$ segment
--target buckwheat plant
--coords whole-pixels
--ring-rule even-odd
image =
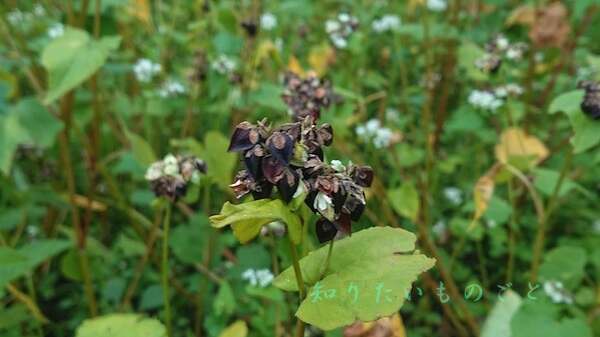
[[[161,278],[164,305],[165,309],[165,319],[168,337],[172,337],[172,330],[171,309],[169,297],[168,268],[168,247],[172,204],[185,195],[189,184],[194,183],[198,183],[200,179],[200,175],[206,173],[207,167],[204,161],[191,156],[176,156],[169,153],[164,159],[153,163],[146,171],[145,177],[150,183],[151,188],[157,197],[166,199],[166,212],[164,217],[162,243]]]
[[[331,125],[317,122],[322,113],[335,99],[331,83],[310,73],[304,78],[288,72],[284,79],[283,101],[287,104],[293,121],[275,127],[265,119],[254,123],[245,121],[237,125],[233,132],[228,151],[240,153],[243,166],[230,186],[237,198],[244,201],[238,204],[225,203],[220,214],[210,217],[213,226],[219,228],[229,225],[240,242],[245,243],[251,240],[273,223],[286,225],[293,267],[282,272],[272,283],[283,290],[298,291],[301,303],[296,315],[299,319],[296,328],[296,336],[304,336],[304,321],[325,329],[329,329],[350,323],[356,319],[370,320],[381,314],[390,314],[402,304],[404,291],[396,296],[389,307],[377,306],[373,309],[368,305],[357,312],[342,298],[340,304],[348,314],[326,317],[318,314],[323,308],[316,308],[318,301],[306,299],[307,294],[306,287],[312,288],[312,296],[318,296],[319,282],[352,283],[356,279],[356,268],[364,271],[366,275],[382,268],[377,264],[388,258],[394,264],[398,259],[398,249],[386,246],[401,243],[393,242],[395,238],[413,240],[407,246],[414,245],[414,236],[404,237],[411,234],[399,229],[378,231],[366,230],[351,237],[352,223],[359,220],[366,207],[365,189],[372,185],[374,174],[371,167],[356,165],[350,162],[344,165],[340,160],[326,161],[323,148],[332,145],[334,132]],[[308,222],[313,218],[317,238],[320,243],[328,242],[328,247],[321,247],[300,260],[296,247],[304,242]],[[430,268],[433,262],[423,256],[410,253],[406,262],[414,258],[425,259],[413,270],[418,272]],[[406,290],[406,281],[413,282],[399,271],[386,269],[383,273],[392,273],[392,281],[400,274],[401,289]],[[339,254],[333,254],[333,244],[340,239]],[[362,249],[366,255],[364,259],[353,259],[352,254],[359,254]],[[372,288],[372,278],[361,282],[365,287]],[[374,263],[370,259],[379,260]]]

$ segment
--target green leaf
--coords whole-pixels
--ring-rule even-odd
[[[219,334],[219,337],[246,337],[248,332],[248,329],[245,321],[241,320],[238,320],[232,324],[224,330]]]
[[[228,318],[235,310],[236,306],[236,302],[235,297],[233,291],[231,287],[227,281],[223,281],[220,285],[218,292],[214,300],[213,305],[213,309],[218,316],[224,315]]]
[[[77,328],[76,337],[167,337],[166,330],[162,323],[155,319],[151,319],[137,314],[113,314],[86,320]]]
[[[406,182],[399,188],[388,191],[388,197],[395,211],[404,216],[412,220],[413,222],[416,221],[419,209],[419,198],[418,193],[414,185],[410,182]]]
[[[574,153],[581,153],[597,145],[600,141],[600,122],[593,120],[580,111],[569,115],[570,120],[575,133],[575,134],[570,141],[574,148]]]
[[[207,176],[220,187],[224,190],[229,191],[229,185],[232,179],[233,171],[235,169],[238,159],[237,154],[228,152],[229,140],[219,132],[215,131],[208,131],[204,139],[204,145],[202,148],[202,152],[197,155],[207,163]]]
[[[155,162],[157,158],[152,148],[145,139],[138,135],[132,132],[126,131],[127,138],[129,139],[131,146],[131,150],[136,161],[144,166],[148,166]]]
[[[148,287],[143,291],[139,305],[139,310],[144,311],[151,310],[159,308],[164,305],[163,299],[162,286],[158,284],[153,284]]]
[[[68,28],[62,36],[54,40],[47,45],[42,54],[41,63],[46,69],[49,75],[49,90],[44,101],[45,104],[49,104],[82,83],[96,72],[105,63],[109,53],[117,49],[120,43],[121,38],[117,36],[104,37],[99,40],[95,40],[91,39],[88,33],[82,30],[73,28]]]
[[[552,280],[561,281],[567,289],[574,289],[578,286],[584,275],[584,269],[587,259],[586,251],[582,247],[568,246],[561,246],[552,250],[546,254],[543,262],[540,268],[540,278],[543,280]]]
[[[170,246],[175,256],[184,263],[193,264],[202,262],[204,246],[205,246],[209,233],[208,218],[202,213],[197,213],[191,220],[189,224],[183,224],[178,226],[173,229],[169,243]]]
[[[553,194],[557,184],[560,178],[560,173],[557,171],[547,169],[537,168],[533,170],[535,177],[534,184],[536,188],[540,190],[544,195],[549,196]],[[558,193],[559,197],[565,196],[569,192],[574,189],[580,190],[582,192],[589,194],[590,193],[581,186],[577,184],[570,179],[565,177],[563,182]]]
[[[466,41],[460,45],[458,52],[458,58],[460,67],[465,70],[468,77],[476,81],[482,81],[487,79],[487,75],[475,66],[476,60],[477,60],[485,55],[485,51],[472,42]]]
[[[11,281],[17,278],[25,275],[30,272],[41,263],[71,246],[72,242],[65,240],[41,240],[26,245],[18,249],[13,249],[4,247],[0,251],[0,288],[2,288]]]
[[[397,311],[402,306],[406,293],[419,274],[433,267],[436,261],[414,251],[416,238],[414,234],[398,228],[384,227],[376,227],[357,232],[350,237],[335,242],[328,269],[323,272],[323,266],[329,249],[325,246],[312,252],[300,260],[300,266],[305,283],[311,288],[306,299],[302,302],[296,314],[301,320],[325,330],[329,330],[352,323],[356,320],[371,321],[379,317],[389,315]],[[275,287],[289,291],[298,291],[293,268],[289,267],[274,280]],[[330,295],[325,297],[325,292]]]
[[[574,153],[580,153],[587,150],[600,143],[600,122],[588,118],[581,110],[580,105],[584,96],[584,90],[575,90],[556,97],[551,103],[549,109],[549,113],[553,114],[559,111],[565,112],[569,119],[575,134],[570,140],[574,148]]]
[[[57,133],[62,130],[62,122],[59,120],[33,98],[24,98],[5,115],[0,117],[0,170],[6,174],[10,172],[14,152],[19,144],[27,144],[34,145],[41,148],[47,148],[53,145],[56,138]]]
[[[533,301],[524,301],[511,320],[511,337],[592,337],[592,333],[584,320],[577,318],[576,319],[566,318],[559,320],[559,306],[540,299]]]
[[[482,328],[481,337],[511,337],[510,323],[513,316],[520,306],[522,302],[521,297],[513,291],[509,290],[502,296],[502,300],[498,300],[492,309]]]
[[[584,90],[575,90],[560,95],[553,99],[549,106],[549,113],[554,114],[558,112],[564,112],[568,114],[579,111],[580,109],[580,105],[583,99],[584,95]]]
[[[300,243],[302,235],[302,225],[300,217],[296,214],[286,205],[281,200],[262,199],[236,205],[226,202],[223,206],[220,214],[209,217],[213,227],[220,228],[231,224],[235,236],[242,243],[246,243],[258,235],[262,226],[274,221],[279,220],[286,224],[291,240],[296,244]]]

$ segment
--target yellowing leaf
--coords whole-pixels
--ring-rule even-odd
[[[528,4],[524,4],[514,9],[506,20],[505,23],[506,26],[510,26],[518,24],[529,26],[533,25],[535,18],[535,10],[533,6]]]
[[[127,9],[129,14],[134,17],[138,19],[145,24],[149,25],[151,21],[151,14],[149,5],[148,0],[131,0]]]
[[[76,337],[167,337],[166,329],[163,324],[157,320],[134,314],[111,314],[86,320],[77,328]]]
[[[475,215],[473,220],[474,222],[480,219],[488,208],[489,202],[494,192],[495,184],[494,178],[500,167],[499,165],[496,165],[483,176],[479,178],[475,185],[474,190]]]
[[[273,200],[269,199],[260,199],[235,205],[227,202],[223,205],[220,214],[211,216],[210,220],[213,227],[220,228],[230,225],[237,239],[242,243],[248,242],[258,235],[262,226],[275,221],[281,221],[286,224],[291,240],[296,244],[301,241],[302,231],[302,224],[298,215],[294,213],[290,207],[278,199]]]
[[[289,59],[287,67],[287,71],[288,70],[302,77],[306,74],[304,70],[300,64],[299,60],[294,56],[292,54]]]
[[[238,320],[232,324],[224,330],[219,334],[219,337],[246,337],[248,332],[248,330],[246,322],[242,320]]]
[[[376,337],[380,336],[397,337],[406,337],[405,329],[400,315],[397,313],[389,317],[384,317],[372,322],[357,322],[349,326],[344,329],[344,337]]]
[[[256,56],[256,63],[258,64],[260,63],[274,53],[277,53],[277,49],[273,42],[271,40],[268,40],[261,42],[257,49]]]
[[[547,157],[549,152],[545,145],[536,137],[527,135],[524,131],[518,128],[509,128],[502,133],[500,143],[496,145],[495,150],[496,159],[501,163],[505,164],[509,163],[514,166],[522,169],[526,169],[536,165]]]
[[[311,48],[308,58],[308,62],[312,69],[320,76],[326,73],[328,68],[335,60],[335,52],[333,48],[328,44],[322,44]]]

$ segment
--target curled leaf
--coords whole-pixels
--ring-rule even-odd
[[[538,164],[545,159],[549,155],[549,151],[539,139],[534,136],[527,135],[522,129],[513,127],[505,130],[501,136],[500,143],[496,145],[495,150],[496,159],[501,163],[505,164],[509,163],[522,169],[530,168]]]
[[[280,200],[261,199],[236,205],[226,202],[223,206],[220,214],[211,216],[210,220],[213,227],[220,228],[230,225],[237,239],[242,243],[246,243],[258,235],[263,226],[274,221],[281,221],[287,225],[291,240],[296,244],[301,241],[302,224],[299,216],[294,213],[291,209]]]

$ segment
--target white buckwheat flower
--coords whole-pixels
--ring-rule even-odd
[[[267,12],[263,14],[262,14],[260,18],[260,27],[265,30],[269,31],[273,29],[277,26],[277,18],[271,13]]]
[[[273,280],[274,276],[269,269],[265,269],[256,270],[252,269],[247,269],[242,273],[241,278],[247,281],[252,286],[259,286],[263,288],[269,286]]]
[[[164,98],[181,94],[185,94],[186,90],[185,86],[180,82],[172,80],[169,80],[164,83],[158,93],[159,95],[160,96]]]
[[[484,110],[488,110],[493,112],[501,106],[502,106],[503,102],[502,100],[498,98],[492,93],[487,91],[473,90],[469,96],[468,101],[471,105]]]
[[[137,61],[133,68],[134,73],[137,80],[141,82],[149,82],[154,76],[160,72],[162,68],[160,64],[155,63],[148,59],[142,58]]]
[[[559,303],[572,304],[573,300],[564,287],[561,281],[547,281],[543,283],[543,290],[550,298],[554,303]]]
[[[381,33],[389,31],[397,31],[400,27],[401,21],[399,17],[395,15],[387,14],[381,18],[373,21],[372,26],[373,30],[378,33]]]
[[[432,11],[439,12],[445,11],[447,8],[447,2],[444,0],[427,0],[427,8]]]
[[[443,193],[446,199],[452,203],[454,205],[460,205],[463,201],[462,192],[459,188],[455,187],[448,187],[444,188]]]
[[[235,60],[232,59],[226,55],[222,54],[221,53],[216,60],[212,62],[211,67],[219,73],[223,75],[231,74],[235,70],[237,66]]]
[[[64,34],[64,27],[62,23],[54,23],[49,27],[47,31],[47,35],[52,39],[58,38]]]

